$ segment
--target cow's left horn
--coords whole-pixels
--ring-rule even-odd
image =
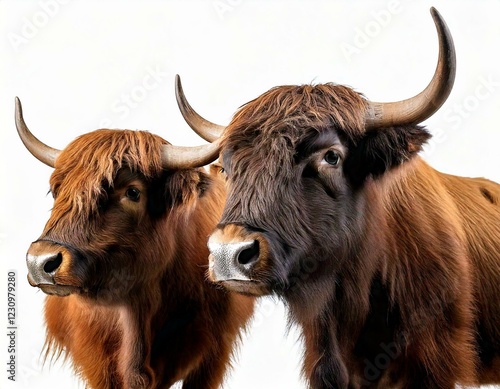
[[[215,124],[205,119],[194,110],[188,102],[184,94],[181,82],[180,76],[176,74],[175,83],[175,92],[178,105],[182,115],[190,127],[201,137],[208,142],[212,142],[216,140],[221,136],[225,129],[225,127],[220,125]]]
[[[200,167],[209,164],[218,158],[220,147],[220,139],[218,139],[213,142],[205,145],[192,147],[182,146],[164,145],[162,152],[162,164],[165,169],[186,169]]]
[[[18,133],[23,143],[30,153],[43,163],[53,168],[55,164],[55,161],[60,153],[60,150],[55,149],[45,144],[39,140],[31,133],[26,124],[23,117],[21,102],[17,96],[15,99],[15,120]]]
[[[397,125],[414,124],[419,123],[426,119],[436,112],[446,100],[450,93],[453,86],[456,72],[456,56],[452,36],[445,22],[442,17],[436,9],[432,7],[430,11],[437,29],[439,41],[439,58],[435,73],[429,85],[419,94],[411,98],[399,102],[381,103],[369,102],[369,105],[366,118],[366,125],[367,129],[372,129]]]

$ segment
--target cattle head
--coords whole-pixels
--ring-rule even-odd
[[[259,295],[272,292],[285,293],[305,275],[311,280],[321,281],[321,273],[307,270],[320,268],[334,272],[346,265],[347,258],[359,256],[357,251],[367,232],[367,221],[375,206],[370,197],[370,187],[401,165],[411,160],[431,135],[418,124],[438,110],[450,93],[455,75],[455,54],[451,36],[444,21],[435,9],[431,9],[439,38],[439,61],[434,75],[428,86],[419,94],[407,100],[390,103],[374,103],[348,87],[332,84],[275,87],[241,107],[222,134],[220,158],[227,178],[228,198],[220,223],[209,239],[211,279],[235,291]],[[203,122],[188,104],[178,79],[177,96],[181,111],[190,123]],[[205,121],[208,137],[213,137],[214,125]],[[196,130],[203,133],[203,125]]]
[[[122,300],[163,272],[176,253],[176,237],[182,229],[179,224],[189,214],[189,210],[206,187],[208,176],[199,169],[189,169],[194,165],[202,165],[218,156],[217,145],[211,146],[212,150],[174,147],[158,136],[142,131],[114,130],[99,130],[80,136],[61,151],[45,145],[32,135],[24,121],[20,101],[16,98],[16,125],[21,139],[30,152],[41,161],[54,168],[50,181],[50,191],[54,198],[54,205],[49,219],[41,236],[31,244],[27,254],[28,282],[49,294],[64,296],[75,293],[105,302],[114,302]]]

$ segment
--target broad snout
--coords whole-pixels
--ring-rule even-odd
[[[75,292],[78,288],[72,286],[67,277],[63,274],[70,261],[71,254],[66,247],[50,241],[40,240],[32,243],[26,255],[26,259],[28,270],[28,280],[31,286],[38,287],[48,294],[56,294],[62,296]]]
[[[260,279],[265,270],[267,262],[268,244],[262,234],[249,231],[238,225],[227,225],[216,230],[210,237],[208,243],[208,247],[210,251],[209,262],[209,277],[212,281],[223,284],[227,288],[241,293],[252,294],[265,294],[265,288]]]
[[[210,263],[210,268],[213,273],[213,278],[218,281],[234,280],[249,281],[252,268],[254,264],[258,259],[259,253],[259,241],[253,240],[238,242],[218,242],[212,239],[207,243],[213,260]]]

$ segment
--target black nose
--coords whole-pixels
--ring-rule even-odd
[[[37,284],[54,284],[53,276],[58,268],[60,267],[63,261],[63,256],[61,252],[51,253],[39,253],[33,254],[28,252],[26,259],[29,273],[33,281]],[[34,246],[35,244],[31,245]]]
[[[63,254],[59,253],[55,255],[47,258],[45,263],[43,266],[43,270],[47,273],[51,273],[58,269],[62,262],[62,255]]]
[[[239,264],[244,266],[246,265],[250,265],[257,261],[259,257],[260,246],[258,240],[254,240],[251,244],[242,250],[241,250],[237,256],[237,260]]]

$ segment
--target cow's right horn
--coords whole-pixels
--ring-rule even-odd
[[[205,119],[194,110],[188,102],[184,94],[181,82],[180,76],[176,74],[175,83],[175,87],[176,99],[180,110],[185,120],[188,124],[200,137],[209,142],[213,142],[221,136],[225,129],[225,127],[220,125],[215,124]]]
[[[60,153],[60,150],[55,149],[45,144],[36,138],[29,130],[23,118],[22,107],[21,102],[17,96],[15,99],[15,120],[18,133],[23,143],[30,153],[43,163],[53,168],[55,165],[55,161]]]
[[[435,113],[447,99],[450,93],[454,83],[456,71],[456,56],[452,36],[443,18],[435,8],[431,8],[431,13],[438,33],[439,43],[439,55],[438,62],[434,76],[426,88],[416,96],[405,100],[387,103],[381,103],[369,102],[368,111],[366,117],[366,125],[367,129],[373,129],[385,127],[420,123]]]

